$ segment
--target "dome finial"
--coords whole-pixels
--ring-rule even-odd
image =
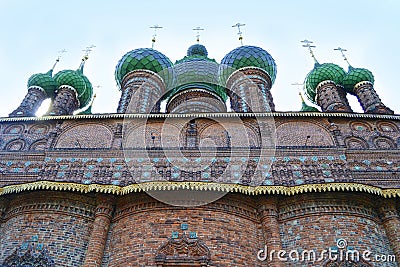
[[[342,56],[349,66],[350,68],[351,66],[351,65],[348,60],[345,54],[344,55],[345,50],[346,52],[347,50],[340,47],[337,48],[333,50],[340,51],[342,55]]]
[[[62,55],[62,54],[67,52],[67,50],[65,49],[61,49],[63,50],[58,51],[58,56],[50,71],[48,71],[52,73],[58,62],[59,62]]]
[[[83,72],[83,68],[86,61],[88,60],[90,52],[91,52],[94,47],[96,47],[95,45],[91,45],[87,47],[85,47],[87,48],[81,51],[85,52],[84,56],[83,57],[80,65],[78,69],[79,70],[82,72]]]
[[[245,26],[245,24],[237,23],[231,27],[237,27],[238,29],[238,33],[237,33],[239,36],[239,41],[241,42],[241,46],[243,46],[243,38],[242,33],[240,29],[240,27]]]
[[[156,24],[150,27],[150,28],[154,29],[154,33],[152,39],[152,49],[154,49],[155,41],[156,43],[157,30],[163,28],[163,27]]]
[[[313,48],[317,47],[315,45],[311,45],[313,42],[306,39],[300,42],[305,44],[303,46],[303,47],[307,47],[311,55],[311,56],[314,60],[316,64],[319,64],[312,50],[312,48]]]
[[[204,29],[198,26],[198,27],[192,29],[192,30],[197,31],[196,40],[198,44],[200,40],[200,31],[204,30]]]
[[[303,103],[304,101],[304,99],[301,92],[301,88],[304,84],[305,83],[300,83],[297,82],[293,83],[290,85],[297,86],[298,92],[302,101]]]

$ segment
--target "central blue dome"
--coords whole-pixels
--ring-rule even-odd
[[[200,44],[195,44],[191,46],[190,46],[187,51],[187,56],[199,55],[202,56],[207,57],[208,55],[208,53],[206,47]]]

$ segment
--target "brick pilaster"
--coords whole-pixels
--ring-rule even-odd
[[[277,203],[278,201],[276,197],[260,198],[259,202],[260,206],[259,205],[258,212],[260,217],[264,239],[264,242],[267,248],[267,258],[264,262],[267,266],[274,267],[282,266],[283,265],[276,257],[278,251],[282,249],[282,242],[281,242],[279,225]],[[269,257],[269,253],[273,250],[275,250],[274,256],[271,261]]]
[[[397,260],[400,260],[400,231],[399,233],[400,225],[400,218],[399,213],[396,207],[395,199],[385,199],[385,201],[380,204],[379,210],[382,222],[383,225],[390,243],[391,248],[392,248]]]
[[[114,201],[114,197],[111,196],[99,195],[97,199],[97,204],[93,226],[85,258],[84,267],[100,267],[101,265],[108,232],[110,225],[114,208],[113,205]]]

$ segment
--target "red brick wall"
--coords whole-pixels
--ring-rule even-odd
[[[24,242],[30,240],[32,236],[37,235],[40,243],[44,244],[48,249],[57,266],[90,266],[92,259],[97,262],[92,266],[112,266],[156,266],[155,259],[158,249],[167,242],[173,232],[178,232],[181,237],[183,233],[195,232],[210,250],[211,256],[210,266],[273,266],[266,262],[257,261],[257,253],[265,244],[273,248],[288,251],[295,249],[300,251],[314,249],[318,251],[335,246],[337,238],[344,238],[352,248],[362,251],[367,249],[379,254],[395,254],[389,243],[399,241],[393,232],[389,242],[386,231],[393,231],[393,221],[387,220],[385,225],[378,214],[382,206],[388,201],[368,194],[338,192],[275,197],[269,196],[248,196],[240,194],[229,194],[217,201],[201,207],[189,208],[168,206],[143,193],[135,193],[114,198],[92,194],[78,194],[66,192],[37,191],[4,196],[0,197],[3,206],[7,206],[0,232],[0,263]],[[275,266],[306,266],[302,263],[285,263],[275,262]],[[392,201],[391,218],[397,218],[396,201]],[[188,223],[188,230],[181,230],[181,223]],[[104,254],[95,250],[102,248],[105,242]],[[397,263],[388,263],[384,266],[397,266]],[[110,215],[111,223],[109,231],[107,225]],[[379,263],[375,263],[371,266],[383,266]],[[115,211],[111,211],[114,203]],[[96,215],[99,219],[94,221]]]
[[[38,243],[44,244],[49,251],[49,254],[55,261],[56,266],[64,266],[66,267],[81,266],[84,260],[92,225],[93,207],[91,204],[92,199],[88,196],[71,193],[50,192],[38,191],[37,192],[23,193],[16,196],[11,200],[5,218],[3,229],[4,236],[0,237],[0,263],[24,242],[28,241],[34,236],[38,236]]]
[[[185,233],[197,232],[198,237],[205,242],[211,252],[211,266],[261,266],[257,261],[256,254],[262,243],[262,234],[256,219],[253,207],[245,205],[248,197],[226,197],[221,200],[203,207],[188,209],[184,208],[167,206],[151,199],[145,195],[141,195],[139,199],[135,196],[129,196],[122,199],[114,217],[109,243],[105,256],[109,258],[109,266],[155,266],[155,256],[159,247],[170,239],[172,231],[177,231],[181,235],[186,231],[180,230],[181,223],[187,223],[189,228]]]
[[[374,202],[374,197],[361,194],[354,195],[346,193],[327,193],[325,194],[305,194],[294,197],[290,197],[281,200],[279,211],[282,248],[287,251],[294,250],[300,251],[313,249],[318,252],[322,250],[337,246],[336,241],[341,238],[346,240],[349,247],[362,252],[369,249],[373,255],[377,254],[392,255],[393,251],[390,247],[389,242],[384,228],[381,224]],[[383,266],[382,263],[376,263],[372,266]],[[286,266],[300,266],[295,264],[289,264]],[[389,264],[384,266],[398,266]]]

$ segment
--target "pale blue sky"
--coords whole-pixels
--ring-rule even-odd
[[[187,48],[195,42],[195,33],[192,28],[200,26],[206,29],[201,34],[201,43],[208,47],[209,57],[220,61],[226,53],[240,45],[233,24],[243,22],[244,44],[260,46],[269,52],[276,60],[278,72],[272,91],[277,111],[297,111],[301,108],[297,87],[290,84],[297,82],[302,83],[306,75],[313,68],[313,62],[306,49],[302,48],[300,41],[306,38],[315,42],[315,53],[320,63],[329,62],[339,64],[347,70],[347,66],[338,52],[332,50],[339,46],[348,49],[347,55],[351,64],[355,67],[369,68],[375,76],[375,87],[383,102],[398,114],[400,110],[398,102],[400,47],[400,1],[393,0],[321,1],[256,1],[252,0],[240,1],[94,1],[0,0],[0,76],[1,80],[0,91],[3,96],[0,101],[0,117],[6,116],[18,106],[27,92],[26,83],[31,74],[49,71],[57,56],[57,51],[67,49],[55,70],[76,69],[79,65],[85,47],[94,44],[95,48],[85,66],[85,73],[94,86],[100,85],[93,108],[96,113],[115,113],[120,95],[114,79],[114,69],[119,59],[128,51],[142,47],[151,47],[152,30],[148,28],[155,23],[165,27],[159,31],[155,48],[169,57],[173,62],[185,56]],[[361,111],[354,98],[350,101],[354,110]]]

